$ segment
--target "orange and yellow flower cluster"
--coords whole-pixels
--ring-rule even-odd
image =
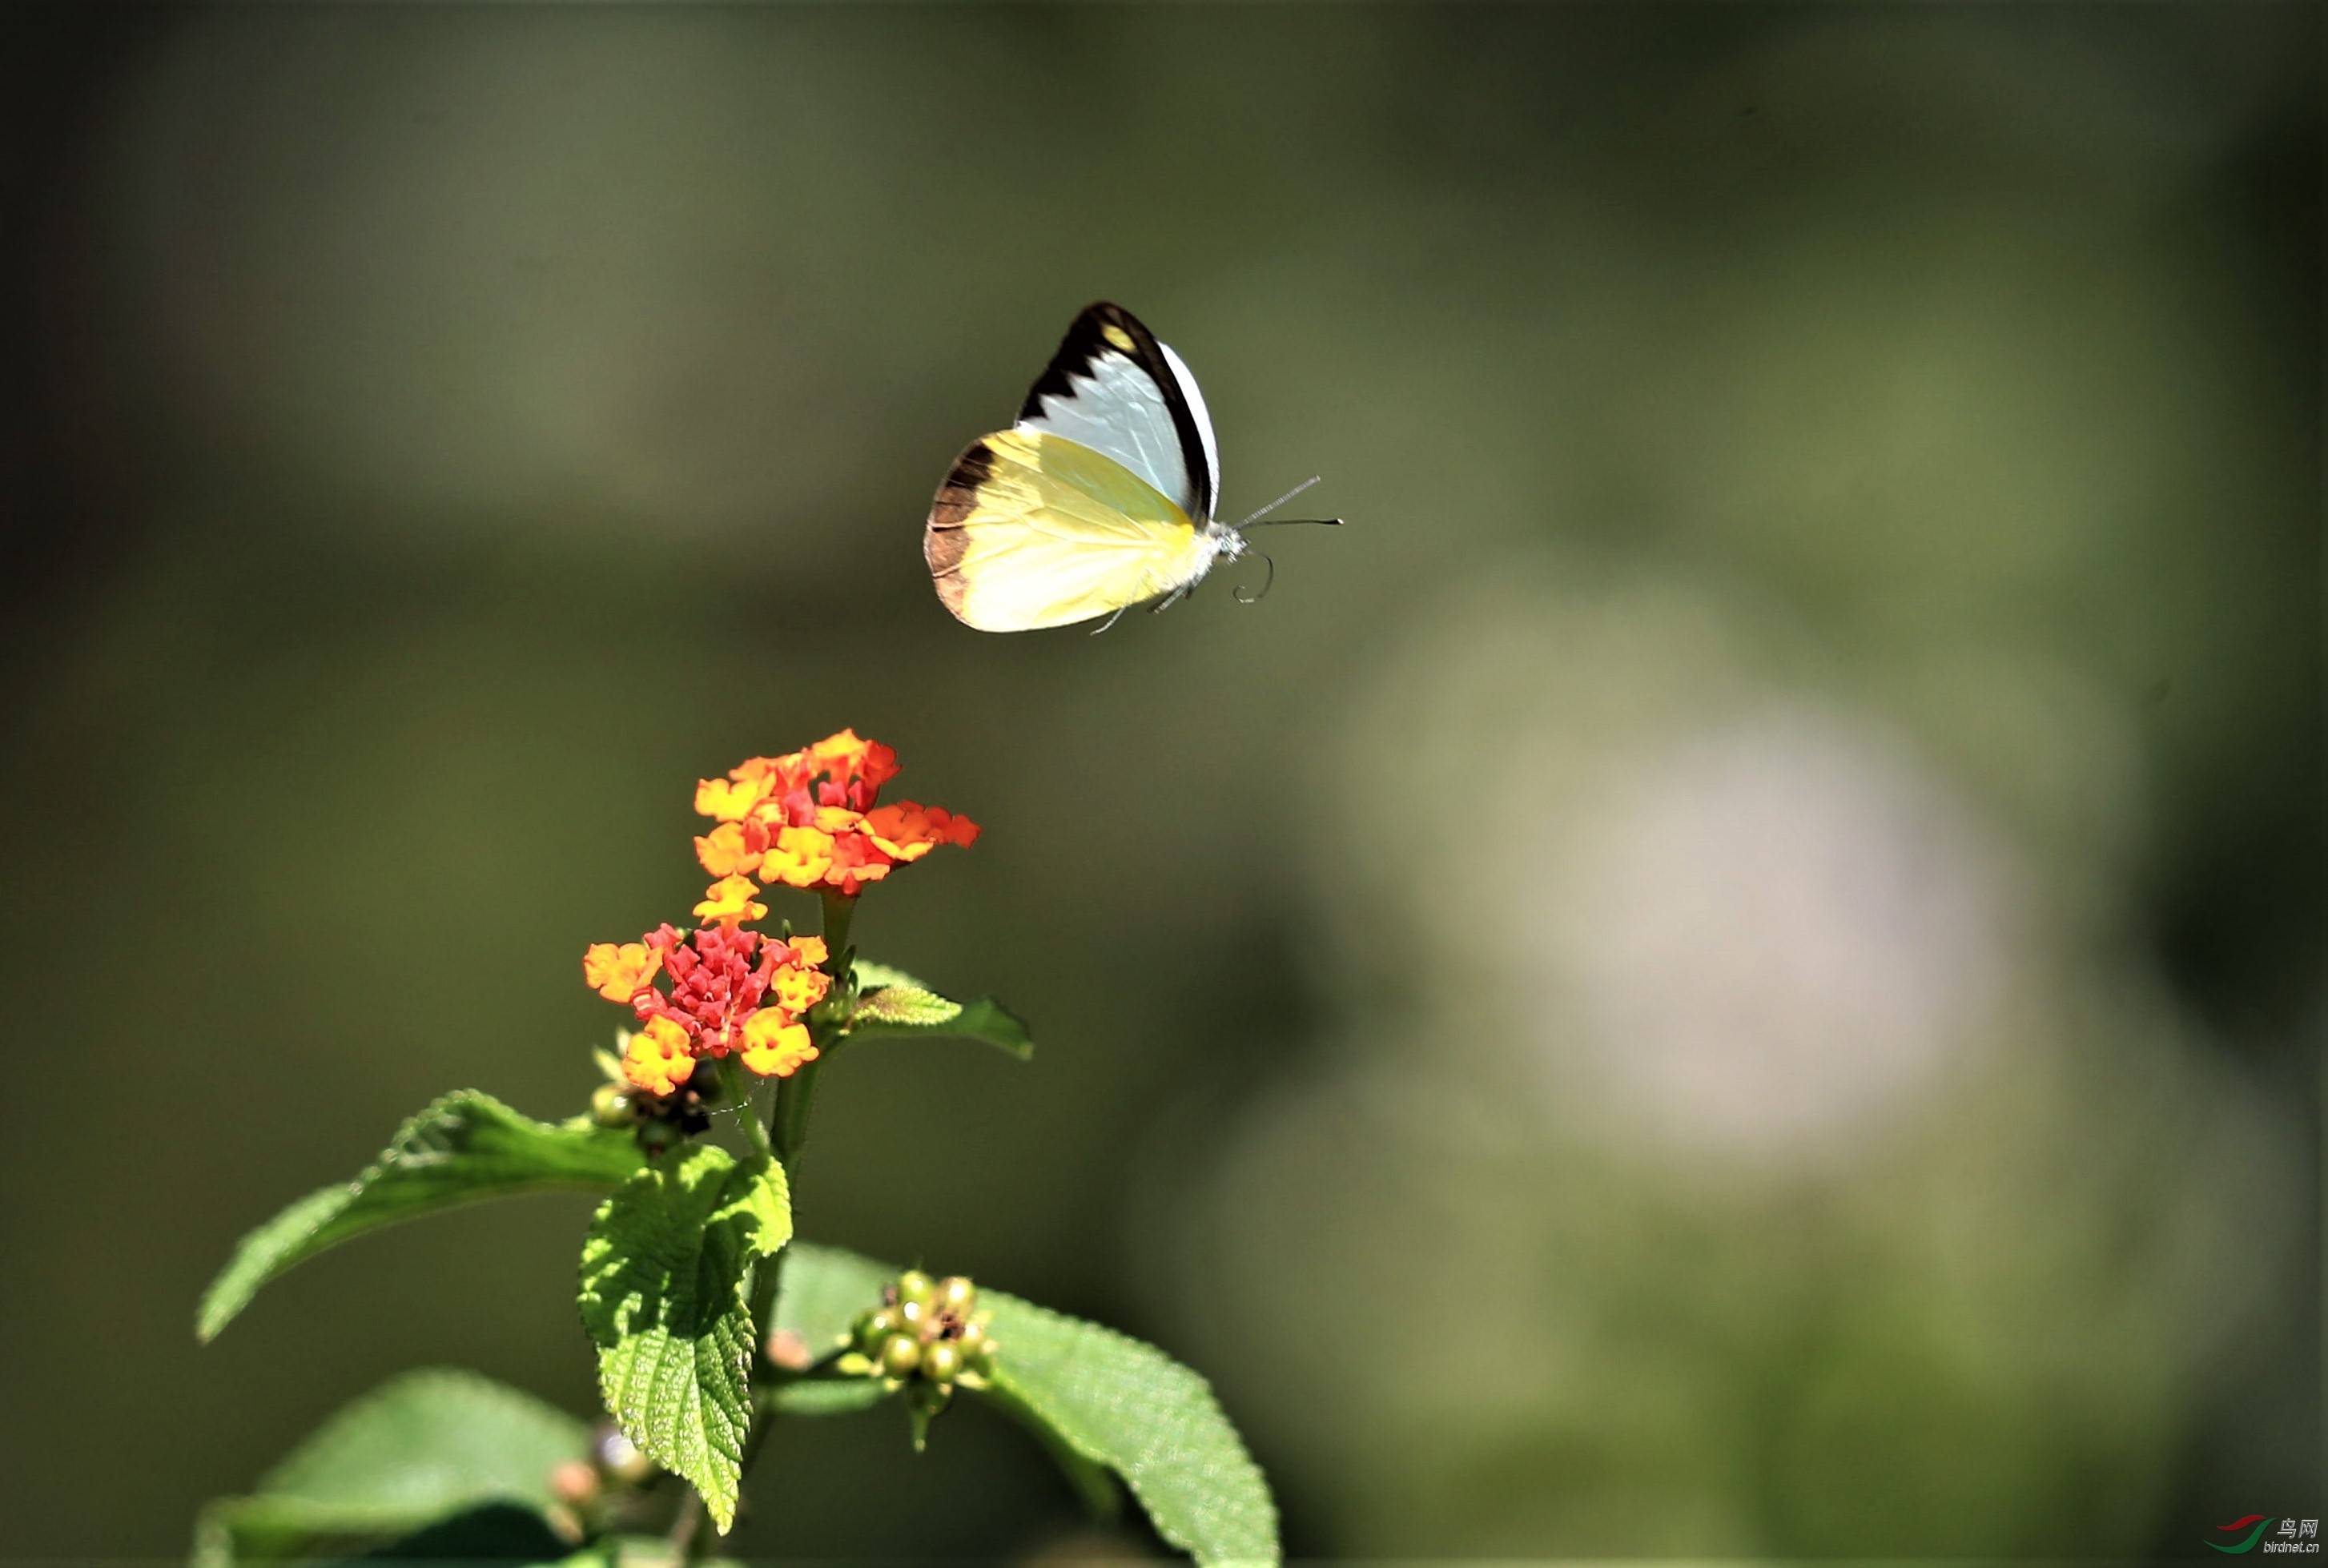
[[[879,789],[899,771],[892,747],[860,738],[850,728],[782,758],[750,758],[721,779],[699,782],[695,810],[719,824],[694,840],[699,862],[716,882],[695,912],[705,919],[730,922],[763,918],[765,908],[753,902],[755,874],[761,884],[830,889],[854,897],[865,883],[884,878],[894,865],[914,861],[942,842],[970,846],[981,832],[977,823],[943,809],[909,802],[877,806]]]
[[[602,996],[631,1006],[643,1027],[629,1039],[622,1066],[630,1084],[654,1095],[671,1095],[688,1082],[699,1060],[737,1055],[744,1066],[760,1076],[787,1076],[820,1054],[803,1018],[831,990],[826,944],[819,937],[773,938],[741,928],[769,913],[755,894],[778,882],[848,897],[941,843],[970,845],[981,831],[971,820],[910,802],[878,806],[878,789],[898,771],[894,750],[847,730],[783,758],[751,758],[721,779],[699,783],[696,808],[719,824],[695,842],[700,863],[717,879],[693,912],[707,924],[689,933],[664,925],[633,944],[593,944],[583,957],[585,981]]]
[[[584,979],[605,998],[631,1005],[643,1027],[631,1038],[623,1060],[624,1075],[635,1086],[656,1095],[671,1094],[689,1080],[698,1060],[737,1054],[746,1067],[761,1076],[788,1075],[819,1054],[802,1017],[828,993],[831,981],[818,968],[828,957],[825,943],[816,936],[781,941],[728,925],[709,925],[683,934],[666,924],[636,944],[595,944],[584,954]],[[659,974],[670,977],[668,991],[654,984]]]

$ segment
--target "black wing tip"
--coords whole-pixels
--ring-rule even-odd
[[[1161,379],[1168,373],[1160,349],[1153,333],[1127,309],[1103,299],[1085,307],[1073,321],[1054,354],[1021,404],[1017,418],[1023,420],[1042,417],[1046,397],[1066,398],[1074,395],[1070,377],[1086,369],[1100,353],[1124,352],[1104,335],[1111,326],[1133,338],[1132,358],[1152,376]]]
[[[1147,329],[1128,309],[1108,300],[1100,300],[1086,307],[1077,317],[1078,324],[1088,318],[1101,318],[1114,324],[1139,329],[1143,334]]]

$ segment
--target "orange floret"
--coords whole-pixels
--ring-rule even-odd
[[[852,832],[834,838],[830,868],[822,880],[846,897],[856,897],[863,883],[885,878],[893,862],[868,836],[861,832]]]
[[[814,828],[787,826],[778,830],[774,845],[763,859],[760,874],[764,881],[780,881],[797,887],[812,887],[822,881],[832,866],[835,842],[832,835]]]
[[[602,998],[619,1002],[627,1002],[641,990],[648,986],[662,966],[662,953],[641,943],[620,944],[593,944],[587,950],[583,959],[584,979]]]
[[[792,956],[791,962],[797,966],[806,968],[818,968],[826,963],[831,956],[828,946],[822,936],[804,935],[792,938],[788,944]]]
[[[828,788],[842,798],[820,798],[822,803],[849,805],[861,811],[868,808],[881,786],[899,772],[894,749],[881,743],[858,737],[852,727],[807,747],[806,755],[815,770],[829,776]]]
[[[735,822],[724,822],[709,835],[693,839],[699,862],[706,872],[716,878],[725,878],[758,869],[763,852],[751,847],[754,837],[765,840],[765,831],[756,823],[747,825]]]
[[[759,1076],[787,1076],[821,1054],[811,1040],[810,1031],[780,1008],[768,1008],[754,1013],[744,1024],[744,1044],[739,1055],[744,1066]]]
[[[788,968],[777,969],[772,979],[770,991],[777,1005],[786,1011],[796,1015],[805,1013],[828,993],[831,984],[830,978],[819,971]]]
[[[767,906],[754,901],[752,895],[758,889],[748,877],[731,875],[722,878],[708,889],[705,900],[694,906],[693,913],[704,920],[732,927],[745,921],[758,921],[767,916]]]
[[[699,780],[696,794],[695,808],[699,814],[710,816],[723,822],[737,822],[749,815],[764,798],[765,791],[759,780]]]
[[[655,1095],[668,1095],[687,1083],[696,1066],[686,1029],[667,1017],[655,1017],[630,1038],[623,1059],[624,1075],[634,1085]]]
[[[916,859],[942,842],[967,846],[974,842],[981,830],[976,822],[936,806],[925,806],[907,801],[879,808],[867,814],[862,828],[883,851],[902,862]]]
[[[756,757],[747,759],[730,772],[729,777],[739,782],[756,784],[769,797],[777,797],[804,786],[813,775],[813,766],[803,750],[779,757]]]

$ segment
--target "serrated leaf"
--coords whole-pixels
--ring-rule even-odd
[[[960,1019],[963,1011],[962,1005],[918,987],[900,985],[887,987],[864,996],[852,1017],[852,1028],[861,1026],[885,1026],[901,1030],[935,1030]]]
[[[854,966],[861,993],[848,1032],[851,1038],[882,1036],[961,1037],[993,1045],[1022,1061],[1030,1058],[1035,1049],[1026,1023],[989,997],[962,1004],[942,996],[905,972],[886,965],[861,962]]]
[[[1266,1483],[1202,1376],[1141,1341],[981,1285],[978,1307],[992,1312],[990,1329],[997,1347],[989,1397],[1037,1429],[1047,1442],[1123,1478],[1164,1539],[1207,1564],[1280,1562],[1275,1508]],[[898,1270],[839,1249],[799,1244],[787,1255],[777,1316],[814,1345],[826,1342],[870,1305]],[[1086,1499],[1098,1503],[1090,1478],[1066,1465]]]
[[[1112,1470],[1070,1444],[1035,1410],[1024,1403],[1008,1387],[989,1384],[982,1395],[1017,1419],[1035,1435],[1075,1490],[1090,1516],[1102,1523],[1112,1523],[1121,1511],[1121,1489]]]
[[[205,1293],[198,1310],[197,1336],[207,1342],[235,1318],[263,1285],[307,1258],[368,1231],[465,1203],[545,1189],[609,1189],[638,1170],[643,1159],[631,1134],[579,1122],[556,1125],[533,1121],[483,1093],[463,1091],[446,1095],[404,1123],[387,1150],[354,1180],[310,1194],[246,1235]]]
[[[782,1167],[760,1156],[738,1162],[716,1145],[695,1143],[671,1150],[616,1189],[594,1216],[581,1257],[579,1302],[586,1329],[598,1347],[602,1398],[623,1431],[647,1456],[694,1483],[723,1535],[732,1526],[750,1416],[749,1369],[756,1341],[748,1300],[753,1262],[780,1251],[792,1234],[788,1193]]]
[[[980,1290],[980,1306],[993,1310],[990,1330],[998,1347],[991,1376],[997,1390],[1014,1397],[1071,1448],[1122,1476],[1165,1541],[1189,1553],[1202,1564],[1280,1562],[1276,1511],[1267,1484],[1203,1377],[1151,1346],[1102,1326],[1051,1311],[1003,1293]]]
[[[894,986],[904,986],[920,990],[929,989],[923,981],[895,967],[869,961],[860,960],[853,964],[855,981],[862,992]]]
[[[203,1568],[302,1555],[328,1542],[355,1545],[366,1539],[401,1534],[487,1503],[538,1511],[554,1503],[549,1473],[560,1462],[587,1458],[590,1432],[584,1422],[520,1391],[455,1369],[426,1369],[402,1375],[341,1409],[267,1474],[253,1495],[218,1500],[204,1509],[198,1525],[195,1562]]]

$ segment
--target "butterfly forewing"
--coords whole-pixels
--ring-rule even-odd
[[[1220,468],[1216,435],[1204,399],[1194,376],[1181,357],[1168,344],[1158,342],[1157,346],[1174,376],[1175,383],[1199,437],[1202,451],[1204,484],[1200,511],[1190,511],[1191,519],[1209,519],[1220,494]]]
[[[1218,469],[1215,437],[1193,377],[1182,361],[1126,310],[1103,302],[1080,314],[1021,408],[1017,427],[1065,437],[1117,461],[1169,499],[1199,529],[1210,520],[1217,491]]]

